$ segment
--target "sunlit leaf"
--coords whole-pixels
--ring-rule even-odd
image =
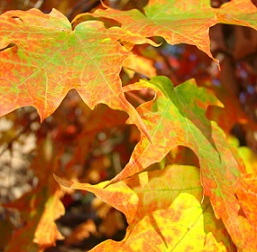
[[[33,106],[38,110],[40,117],[44,119],[55,111],[69,90],[75,88],[85,102],[91,109],[100,103],[105,103],[111,108],[125,111],[140,129],[147,133],[146,129],[135,110],[126,99],[122,90],[119,74],[123,62],[131,53],[118,41],[129,41],[136,44],[146,43],[150,41],[139,35],[134,35],[117,27],[106,29],[101,21],[90,21],[81,23],[72,30],[70,22],[58,11],[54,10],[49,14],[44,14],[38,10],[32,9],[26,12],[18,11],[12,11],[2,14],[0,18],[0,89],[0,116],[22,106]]]
[[[169,79],[162,77],[156,77],[150,81],[141,81],[133,85],[124,87],[126,91],[144,88],[152,88],[156,93],[155,99],[144,104],[138,107],[137,110],[145,122],[149,131],[152,140],[151,144],[144,135],[135,148],[128,163],[125,167],[123,171],[114,178],[112,182],[121,180],[141,171],[156,162],[160,162],[170,150],[178,146],[185,146],[193,150],[198,157],[201,170],[201,179],[205,195],[209,196],[217,217],[222,218],[231,235],[236,242],[241,240],[242,231],[238,229],[238,215],[239,205],[235,195],[235,185],[240,172],[245,170],[242,163],[236,155],[235,151],[227,142],[225,136],[215,123],[208,120],[205,115],[206,110],[209,105],[219,105],[218,101],[211,92],[204,88],[198,88],[193,81],[188,81],[174,88]]]
[[[233,251],[233,245],[221,221],[216,220],[210,204],[206,198],[203,204],[200,203],[202,199],[203,195],[200,179],[199,169],[191,166],[172,165],[167,167],[161,171],[144,172],[138,175],[116,183],[104,188],[108,182],[104,182],[94,186],[84,183],[66,181],[60,178],[55,175],[56,180],[63,185],[76,189],[91,191],[102,200],[106,202],[124,213],[129,224],[125,238],[120,242],[109,240],[95,247],[92,251],[108,251],[111,249],[116,249],[124,251],[140,251],[144,250],[157,251],[186,251],[187,248],[192,250],[207,249],[203,251],[215,251],[211,248],[219,248],[219,251]],[[207,238],[210,247],[206,247],[205,241]]]
[[[248,251],[256,251],[257,247],[257,242],[256,244],[257,236],[257,219],[256,215],[257,189],[257,178],[256,173],[252,173],[250,174],[246,174],[242,175],[238,181],[237,187],[237,191],[236,192],[243,214],[240,220],[240,224],[245,231],[244,235],[244,239],[247,241],[247,245],[244,248]]]
[[[238,148],[238,151],[243,160],[246,167],[247,174],[248,173],[257,173],[257,155],[250,149],[247,147],[243,146]]]
[[[61,215],[63,215],[65,211],[63,204],[60,200],[61,192],[57,190],[50,194],[50,195],[45,204],[44,210],[42,214],[42,216],[38,224],[36,231],[35,230],[34,242],[38,244],[41,248],[45,248],[50,246],[55,245],[56,240],[60,239],[59,240],[64,238],[58,230],[54,220],[58,219]]]
[[[218,23],[222,23],[239,25],[251,27],[257,29],[256,19],[257,19],[256,7],[248,0],[233,0],[226,3],[219,8],[211,8],[209,0],[193,1],[188,2],[172,0],[150,0],[144,9],[144,13],[141,12],[135,9],[121,12],[113,9],[98,10],[92,15],[95,17],[107,17],[119,22],[122,28],[130,31],[135,34],[139,34],[148,38],[148,37],[161,36],[170,44],[174,44],[185,43],[194,45],[204,52],[210,57],[213,58],[210,50],[210,42],[208,34],[210,27]]]
[[[256,6],[251,2],[253,1],[245,0],[232,0],[228,2],[223,4],[220,8],[221,9],[216,9],[216,13],[218,20],[218,22],[229,24],[239,25],[246,26],[250,27],[256,30],[257,28],[257,22],[256,24],[257,16],[257,10]]]

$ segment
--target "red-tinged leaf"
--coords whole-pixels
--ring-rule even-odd
[[[235,194],[235,185],[240,172],[244,172],[244,167],[237,155],[235,150],[228,144],[224,134],[216,124],[208,120],[205,115],[206,110],[209,105],[219,105],[218,101],[211,92],[204,88],[198,88],[194,81],[188,81],[174,88],[170,80],[165,77],[155,77],[150,82],[146,81],[141,81],[133,85],[124,87],[125,90],[135,90],[143,88],[151,88],[155,91],[156,95],[155,99],[139,106],[137,110],[143,119],[149,131],[152,140],[151,144],[146,137],[142,136],[141,140],[136,146],[128,163],[122,171],[109,184],[126,178],[136,173],[140,172],[154,163],[159,162],[164,158],[169,151],[178,146],[185,146],[193,150],[198,157],[201,169],[201,179],[205,195],[209,196],[217,218],[222,218],[227,228],[235,243],[241,242],[242,231],[238,229],[238,216],[239,204]]]
[[[256,30],[257,28],[257,10],[256,6],[251,2],[253,1],[245,0],[232,0],[227,3],[225,3],[218,9],[216,9],[216,14],[218,21],[218,22],[223,23],[236,25],[240,25],[250,27]]]
[[[168,43],[173,44],[186,43],[196,45],[201,50],[208,54],[212,58],[210,51],[210,41],[208,36],[209,28],[214,25],[217,21],[209,0],[196,1],[196,0],[188,2],[184,1],[166,0],[150,0],[144,9],[144,14],[135,9],[121,12],[113,9],[98,10],[92,15],[96,17],[104,17],[111,18],[117,21],[121,24],[121,27],[135,34],[139,34],[146,37],[160,36],[164,38]]]
[[[192,251],[198,251],[205,248],[205,251],[210,251],[205,243],[206,239],[211,248],[218,248],[222,251],[233,251],[234,247],[221,221],[216,219],[210,204],[206,198],[201,206],[200,202],[202,199],[202,188],[200,182],[199,168],[188,166],[173,165],[167,167],[160,171],[143,172],[130,178],[105,187],[108,182],[104,182],[94,186],[86,183],[71,182],[61,179],[55,175],[55,179],[61,184],[75,189],[91,191],[98,197],[124,213],[129,224],[125,238],[120,242],[115,242],[111,240],[104,242],[91,251],[108,251],[117,249],[119,251],[187,251],[190,247]]]
[[[254,225],[247,220],[248,219],[240,215],[239,218],[239,228],[243,230],[243,240],[246,241],[247,241],[247,243],[243,245],[243,247],[242,251],[253,252],[255,252],[257,249],[257,242],[256,244],[257,236],[257,231],[256,224]]]
[[[216,149],[212,137],[212,126],[210,121],[206,118],[205,113],[208,106],[213,105],[221,105],[212,92],[204,88],[198,88],[193,80],[184,83],[174,88],[170,80],[165,77],[154,77],[150,82],[142,80],[135,84],[124,87],[124,91],[139,90],[143,88],[150,88],[154,90],[156,94],[154,99],[138,107],[137,110],[147,125],[152,139],[152,144],[143,136],[135,148],[130,160],[122,172],[118,174],[115,180],[122,179],[141,171],[156,162],[160,162],[170,150],[179,145],[190,147],[196,153],[203,151],[202,155],[204,159],[206,153],[199,147],[200,140],[204,141],[204,146],[209,146],[211,152]]]
[[[251,174],[257,173],[257,155],[249,148],[245,146],[239,146],[240,144],[238,139],[230,136],[229,139],[230,143],[236,148],[237,148],[238,153],[240,156],[245,166],[246,172],[244,173]]]
[[[237,98],[232,96],[222,87],[212,87],[212,89],[215,93],[220,101],[222,102],[224,106],[223,108],[217,107],[210,107],[207,112],[208,118],[217,122],[220,127],[228,134],[234,126],[238,123],[243,124],[248,126],[252,129],[257,129],[257,124],[252,120],[249,117],[243,110],[241,105]]]
[[[92,234],[96,234],[97,232],[97,230],[96,225],[92,219],[89,219],[81,224],[72,231],[71,234],[68,235],[65,240],[65,244],[68,245],[76,244],[83,240],[84,239],[89,237],[91,233]]]
[[[5,207],[18,209],[24,222],[24,226],[18,229],[13,232],[12,237],[5,249],[6,252],[18,252],[16,251],[25,252],[30,251],[35,252],[39,250],[39,246],[33,242],[35,230],[40,219],[42,212],[43,207],[44,209],[44,204],[46,197],[46,193],[47,189],[45,187],[41,187],[27,193],[17,200],[11,203],[5,204]]]
[[[155,69],[153,60],[151,60],[142,56],[134,55],[132,55],[126,59],[123,65],[123,68],[124,66],[126,71],[127,69],[128,74],[132,75],[133,78],[134,72],[136,72],[140,73],[148,77],[152,77],[156,76],[156,67]],[[132,73],[132,74],[130,73],[131,71]]]
[[[242,210],[245,216],[242,216],[239,224],[241,229],[244,230],[244,238],[247,242],[244,248],[247,251],[257,251],[257,221],[256,212],[257,208],[256,204],[257,200],[257,173],[252,173],[250,174],[245,174],[240,177],[238,181],[236,193]]]
[[[60,189],[56,187],[56,182],[52,179],[51,183],[50,183],[45,186],[39,187],[25,194],[19,199],[11,203],[5,204],[5,207],[18,209],[21,214],[23,222],[26,224],[22,227],[14,231],[11,239],[6,247],[6,252],[15,252],[19,251],[23,252],[32,251],[38,251],[47,247],[55,245],[56,239],[62,239],[62,236],[57,229],[56,225],[54,221],[59,217],[64,214],[64,208],[60,200]]]
[[[112,108],[125,111],[138,127],[147,134],[147,130],[133,107],[126,99],[123,92],[119,75],[123,61],[131,54],[119,41],[128,41],[135,44],[140,44],[150,42],[139,35],[134,35],[118,27],[106,29],[103,23],[98,21],[91,21],[80,23],[72,31],[70,21],[55,9],[49,14],[44,14],[38,10],[32,9],[26,12],[18,11],[6,12],[0,16],[0,94],[0,116],[22,106],[34,106],[38,111],[42,120],[55,111],[69,90],[76,89],[84,101],[91,109],[101,102]]]
[[[209,0],[193,1],[160,0],[150,0],[144,9],[144,14],[138,10],[134,10],[119,12],[121,11],[110,9],[102,10],[98,10],[92,15],[95,17],[101,17],[110,18],[119,22],[122,28],[130,31],[135,34],[140,34],[146,37],[160,36],[164,38],[168,43],[173,44],[185,43],[194,45],[204,52],[210,57],[213,58],[210,51],[210,42],[208,34],[210,27],[218,23],[222,23],[240,25],[251,27],[257,30],[257,23],[256,25],[257,16],[256,7],[248,0],[233,0],[221,6],[221,8],[211,8]]]
[[[251,174],[245,174],[240,177],[237,190],[237,196],[239,200],[239,202],[246,216],[251,223],[257,227],[257,219],[256,212],[257,208],[256,204],[257,200],[257,176],[256,172]]]
[[[55,220],[62,216],[65,212],[64,206],[60,200],[61,194],[60,190],[56,189],[58,190],[56,190],[50,194],[45,204],[43,212],[34,235],[34,239],[33,241],[38,244],[41,249],[47,248],[48,247],[54,245],[57,239],[63,239],[63,237],[60,232],[59,232],[55,223]]]
[[[257,156],[253,151],[246,147],[239,147],[238,151],[240,155],[244,162],[246,168],[246,172],[249,173],[257,173]]]

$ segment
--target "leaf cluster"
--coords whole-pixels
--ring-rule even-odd
[[[256,251],[257,247],[257,221],[255,215],[257,196],[256,174],[257,170],[257,157],[250,148],[240,147],[238,139],[232,135],[238,127],[245,132],[254,132],[257,127],[255,121],[243,109],[237,97],[241,93],[237,89],[234,70],[229,63],[231,59],[246,62],[257,48],[238,53],[239,43],[231,50],[219,38],[221,25],[245,26],[255,37],[257,28],[257,9],[250,0],[232,0],[215,9],[207,0],[195,1],[149,0],[147,4],[121,10],[99,5],[92,11],[76,15],[71,22],[60,11],[53,9],[48,15],[35,8],[26,11],[18,10],[4,12],[0,17],[0,117],[9,127],[1,129],[1,154],[3,166],[12,167],[12,156],[17,155],[26,162],[17,166],[14,170],[24,166],[26,171],[30,171],[27,182],[30,186],[17,195],[7,195],[0,207],[4,218],[1,222],[1,233],[6,234],[0,244],[7,252],[18,251],[43,251],[65,238],[66,245],[77,243],[92,235],[110,238],[127,225],[125,236],[118,241],[108,239],[95,246],[91,251]],[[90,217],[85,218],[74,230],[66,234],[56,222],[74,202],[76,195],[92,206],[102,223],[98,227]],[[253,64],[248,64],[248,76],[255,76]],[[28,150],[18,150],[27,146],[29,138],[32,145]],[[211,40],[217,44],[211,51]],[[125,218],[126,224],[122,221],[121,212]],[[257,45],[252,39],[251,44]],[[219,77],[218,85],[215,81]]]

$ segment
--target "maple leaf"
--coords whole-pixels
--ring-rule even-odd
[[[250,27],[256,30],[257,30],[257,22],[256,24],[257,17],[256,6],[251,2],[253,1],[245,0],[232,0],[228,2],[223,4],[220,8],[214,10],[217,17],[218,23],[222,23],[245,26]]]
[[[121,27],[135,34],[139,34],[145,37],[161,36],[170,44],[174,44],[185,43],[194,45],[207,54],[210,58],[214,59],[210,51],[209,28],[218,23],[222,23],[240,25],[251,27],[257,30],[256,19],[257,18],[256,7],[248,0],[233,0],[221,6],[221,8],[211,8],[209,0],[194,0],[189,2],[187,1],[165,0],[149,0],[148,4],[144,8],[144,13],[141,12],[135,9],[121,12],[113,9],[98,10],[92,14],[95,17],[99,17],[110,18],[120,23]]]
[[[186,43],[196,45],[201,50],[208,54],[212,58],[210,51],[210,41],[208,35],[209,27],[216,23],[216,19],[214,13],[210,11],[211,8],[208,0],[204,1],[190,1],[190,3],[181,1],[169,0],[150,0],[144,9],[144,14],[135,9],[121,12],[113,9],[98,10],[92,14],[95,17],[104,17],[111,18],[120,23],[121,27],[135,34],[139,34],[145,37],[162,36],[168,43],[173,44]]]
[[[257,126],[255,122],[247,115],[245,111],[244,112],[240,103],[236,97],[232,96],[222,87],[212,87],[211,89],[213,90],[218,98],[222,103],[224,106],[223,108],[217,107],[210,107],[207,112],[208,118],[210,118],[218,123],[218,124],[223,130],[226,134],[229,134],[233,127],[238,123],[245,125],[246,125],[251,128],[256,130]]]
[[[97,232],[97,230],[96,225],[92,219],[89,219],[81,224],[72,231],[72,233],[67,236],[65,240],[65,244],[68,245],[75,244],[83,240],[84,239],[89,237],[91,233],[96,234]]]
[[[140,251],[144,250],[157,251],[188,251],[185,249],[191,249],[191,251],[218,251],[233,251],[233,245],[225,228],[221,221],[216,219],[208,199],[201,205],[202,193],[202,188],[200,182],[200,178],[199,169],[192,166],[173,165],[167,167],[160,171],[145,172],[104,188],[107,182],[103,182],[94,186],[86,183],[72,182],[67,181],[60,178],[55,175],[55,179],[61,184],[75,189],[91,191],[102,200],[106,202],[124,213],[127,219],[129,225],[124,239],[120,242],[108,240],[95,247],[92,251],[108,251],[115,249],[125,251]]]
[[[64,207],[60,199],[62,195],[61,191],[58,189],[52,192],[51,192],[45,204],[44,210],[41,217],[36,230],[35,229],[34,239],[33,241],[39,245],[41,249],[43,249],[53,245],[55,245],[56,240],[59,239],[59,240],[64,238],[58,230],[54,220],[58,219],[61,215],[64,215],[65,211]]]
[[[257,173],[257,156],[250,148],[243,146],[241,147],[239,147],[238,150],[239,154],[243,160],[246,168],[247,173]],[[238,144],[239,146],[239,143]]]
[[[240,228],[245,229],[244,238],[247,242],[244,247],[248,251],[256,251],[257,247],[257,242],[256,244],[257,236],[257,220],[256,215],[257,189],[257,178],[256,173],[251,173],[253,174],[242,174],[238,181],[236,193],[242,210],[244,214],[243,214],[239,220]]]
[[[1,38],[0,45],[0,116],[22,106],[33,106],[38,110],[41,120],[52,114],[59,105],[69,90],[75,88],[88,106],[92,109],[99,103],[107,104],[111,108],[125,111],[138,127],[147,134],[147,130],[133,107],[126,99],[123,92],[119,75],[123,61],[131,54],[119,41],[130,41],[130,43],[139,44],[151,42],[139,35],[134,35],[118,27],[105,28],[103,23],[99,21],[91,21],[80,23],[72,31],[70,21],[54,8],[50,14],[44,14],[38,10],[32,9],[26,12],[18,11],[6,12],[0,16],[0,34]]]
[[[32,162],[30,168],[38,178],[37,187],[23,195],[22,197],[12,202],[5,204],[5,207],[18,209],[25,225],[19,229],[15,230],[11,239],[6,248],[6,252],[25,251],[42,251],[46,248],[55,245],[57,239],[63,239],[63,237],[56,227],[55,220],[57,219],[65,213],[64,207],[60,199],[63,194],[61,191],[59,186],[53,178],[52,173],[58,166],[58,161],[61,154],[52,152],[53,145],[49,138],[41,139],[37,144],[37,155]]]
[[[185,146],[191,149],[197,156],[199,160],[201,171],[201,179],[205,195],[209,196],[217,218],[222,218],[226,226],[235,242],[240,242],[243,230],[238,230],[238,216],[239,204],[235,194],[235,185],[240,172],[244,172],[244,166],[237,155],[235,150],[228,144],[223,133],[216,123],[209,121],[205,115],[207,107],[211,105],[220,105],[219,101],[215,97],[212,92],[204,88],[198,88],[193,80],[188,81],[174,88],[169,79],[165,77],[154,77],[151,81],[141,80],[140,82],[124,87],[124,91],[139,90],[143,88],[150,88],[154,90],[157,96],[154,99],[139,106],[137,110],[147,126],[152,142],[150,143],[146,137],[142,136],[140,141],[136,146],[129,161],[125,167],[109,184],[122,180],[139,172],[153,164],[162,160],[169,151],[178,146]]]
[[[24,222],[24,226],[18,229],[13,232],[12,237],[5,249],[6,252],[14,252],[19,251],[23,252],[30,251],[39,251],[47,247],[55,244],[56,239],[63,239],[62,235],[58,231],[54,220],[64,213],[64,208],[59,198],[60,197],[60,193],[59,189],[52,191],[48,188],[54,187],[49,184],[46,186],[41,186],[25,194],[20,198],[13,202],[4,205],[8,208],[14,208],[19,210],[22,216]],[[52,179],[52,182],[56,188],[56,182]]]

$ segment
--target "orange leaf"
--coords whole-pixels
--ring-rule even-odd
[[[45,204],[44,210],[41,217],[36,229],[34,238],[34,242],[38,244],[41,248],[45,248],[50,246],[55,245],[55,241],[58,239],[63,239],[63,237],[58,230],[55,223],[55,220],[64,214],[65,210],[63,205],[60,200],[61,193],[59,189],[54,192],[49,196]]]
[[[218,126],[214,122],[210,122],[205,116],[206,110],[209,105],[218,105],[220,104],[211,92],[204,88],[198,88],[194,81],[188,81],[174,88],[170,80],[164,77],[154,77],[150,82],[144,81],[128,86],[124,87],[125,90],[136,90],[144,88],[152,88],[156,93],[155,99],[143,104],[137,108],[138,113],[140,114],[148,128],[152,140],[151,144],[143,135],[140,141],[136,146],[128,163],[125,167],[111,182],[112,183],[126,178],[141,171],[151,165],[162,160],[170,150],[178,146],[186,146],[196,153],[199,160],[201,171],[201,179],[205,195],[209,196],[217,218],[222,218],[230,234],[235,242],[241,242],[242,230],[238,230],[238,216],[239,204],[235,194],[235,185],[240,172],[244,172],[244,166],[237,155],[235,150],[228,144],[224,134]]]
[[[240,228],[244,230],[245,239],[247,240],[247,244],[244,248],[249,250],[246,251],[256,251],[257,249],[257,219],[256,214],[257,208],[256,204],[257,200],[257,176],[256,172],[251,174],[245,174],[239,179],[237,187],[237,196],[243,212],[245,216],[246,217],[242,216],[240,224],[241,226]]]
[[[5,207],[15,208],[19,210],[21,214],[22,219],[24,222],[24,226],[18,229],[13,232],[12,238],[6,247],[6,252],[15,252],[19,251],[23,252],[32,251],[38,251],[45,248],[50,246],[55,245],[56,239],[61,239],[63,238],[57,229],[55,222],[55,220],[64,214],[64,208],[60,200],[61,193],[59,188],[56,188],[56,183],[52,178],[47,185],[39,186],[35,189],[25,194],[19,199],[13,202],[6,204],[5,203]]]
[[[130,178],[105,187],[108,182],[104,182],[94,186],[90,184],[66,181],[56,176],[55,179],[61,184],[76,189],[91,191],[98,197],[124,213],[129,224],[125,238],[120,242],[108,240],[97,246],[91,251],[108,251],[115,249],[125,251],[186,251],[185,249],[189,248],[193,251],[206,248],[206,251],[215,251],[207,248],[205,242],[208,234],[213,233],[212,240],[207,243],[212,247],[220,247],[220,251],[233,251],[233,245],[221,221],[216,220],[210,204],[207,199],[201,206],[202,192],[200,181],[199,169],[191,166],[184,166],[174,165],[167,167],[161,171],[144,172]]]
[[[93,220],[90,219],[85,222],[81,224],[73,230],[71,234],[65,239],[65,244],[69,245],[78,243],[78,242],[83,240],[84,239],[89,237],[92,232],[92,234],[96,233],[96,226]]]
[[[105,28],[103,23],[98,21],[91,21],[80,23],[72,31],[70,21],[54,8],[50,14],[44,14],[38,10],[32,9],[26,12],[20,11],[11,11],[0,15],[0,76],[0,116],[22,106],[35,106],[42,120],[54,112],[70,89],[75,88],[88,106],[92,109],[99,103],[103,103],[114,109],[125,111],[140,129],[147,134],[147,130],[133,106],[127,101],[123,92],[119,75],[123,61],[131,54],[119,41],[129,41],[134,44],[153,43],[139,35],[134,35],[118,27]]]
[[[200,1],[196,0],[191,1],[161,0],[149,0],[148,4],[145,7],[143,13],[135,9],[121,12],[113,9],[99,10],[92,14],[95,17],[99,17],[110,18],[120,23],[121,27],[135,34],[139,34],[147,38],[155,36],[161,36],[170,44],[174,44],[185,43],[194,45],[204,52],[210,57],[213,58],[210,50],[210,41],[208,36],[209,28],[218,23],[222,23],[239,25],[251,27],[257,30],[256,17],[257,19],[256,7],[248,0],[233,0],[221,6],[221,8],[211,8],[209,0],[204,0]]]

